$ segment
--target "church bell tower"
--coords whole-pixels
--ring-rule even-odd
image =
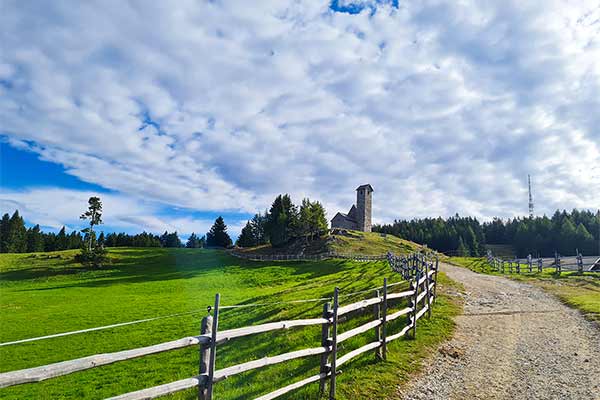
[[[372,223],[371,219],[372,213],[372,195],[373,189],[370,184],[360,185],[356,190],[357,192],[357,199],[356,203],[357,213],[357,220],[358,230],[366,232],[371,232]]]

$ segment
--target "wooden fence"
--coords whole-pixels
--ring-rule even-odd
[[[387,344],[410,333],[414,339],[417,331],[417,321],[425,315],[430,316],[436,296],[438,260],[430,255],[419,254],[412,257],[412,280],[388,284],[387,278],[383,278],[383,286],[375,289],[373,297],[342,306],[340,291],[335,287],[332,299],[324,304],[322,316],[317,318],[282,321],[219,331],[219,318],[220,296],[216,294],[212,314],[202,319],[200,335],[135,349],[97,355],[21,370],[0,374],[0,388],[40,381],[121,361],[191,346],[200,346],[199,374],[189,378],[117,396],[112,398],[125,400],[150,399],[188,389],[197,388],[199,399],[213,399],[213,385],[227,378],[247,371],[304,357],[320,356],[320,369],[319,373],[288,385],[257,398],[261,400],[273,399],[309,384],[318,382],[321,393],[328,393],[329,400],[335,399],[337,369],[363,353],[374,351],[377,357],[385,360],[387,352]],[[219,369],[216,368],[216,347],[234,339],[267,332],[315,325],[321,325],[321,343],[319,347],[304,349],[259,359]],[[370,307],[374,308],[374,319],[355,328],[340,332],[340,317],[345,316],[344,321],[354,313]],[[369,331],[374,331],[376,340],[342,355],[338,351],[338,344]],[[389,322],[402,317],[407,321],[397,333],[389,332]],[[389,262],[403,264],[403,259],[388,255]],[[405,287],[409,282],[409,290],[394,292],[402,283]],[[400,307],[399,311],[391,312],[391,306]]]
[[[556,274],[560,274],[565,270],[581,272],[600,272],[594,268],[600,260],[591,263],[590,268],[586,270],[583,255],[577,251],[577,256],[568,258],[566,263],[564,259],[557,251],[553,259],[545,258],[540,258],[534,259],[530,254],[526,260],[514,259],[504,259],[494,256],[491,251],[488,251],[486,258],[492,269],[493,270],[502,273],[515,273],[519,274],[523,272],[532,273],[541,272],[545,269],[550,268],[554,269]]]
[[[372,255],[350,254],[331,252],[311,255],[301,254],[258,254],[246,253],[233,250],[228,253],[233,256],[244,259],[254,261],[316,261],[328,259],[346,259],[363,262],[378,261],[385,260],[388,255]]]

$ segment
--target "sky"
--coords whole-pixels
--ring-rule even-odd
[[[0,212],[19,210],[29,224],[39,223],[46,229],[80,229],[79,217],[92,194],[103,199],[105,230],[127,232],[176,230],[183,235],[207,231],[216,216],[223,215],[234,236],[253,213],[265,210],[278,193],[289,193],[297,204],[304,196],[324,203],[329,219],[338,211],[346,212],[355,200],[355,187],[369,182],[373,187],[373,220],[379,223],[405,218],[461,214],[486,219],[527,215],[527,174],[532,176],[536,215],[560,209],[600,208],[600,2],[588,0],[492,1],[312,0],[234,1],[38,1],[4,0],[0,6]]]

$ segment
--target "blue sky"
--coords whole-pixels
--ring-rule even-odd
[[[118,193],[90,182],[85,182],[69,174],[61,165],[40,159],[36,153],[10,146],[7,142],[7,137],[3,136],[0,142],[0,179],[4,193],[13,193],[12,199],[10,195],[2,198],[2,213],[7,212],[12,213],[16,208],[26,217],[28,226],[40,223],[45,230],[55,231],[64,225],[71,229],[81,229],[81,221],[77,218],[86,208],[85,198],[86,194],[95,194],[103,198],[119,197]],[[155,232],[162,232],[162,228],[172,231],[183,228],[182,237],[186,237],[191,232],[204,234],[211,221],[220,215],[233,222],[232,234],[237,235],[240,222],[250,218],[252,214],[240,212],[208,212],[191,209],[171,207],[163,204],[158,204],[151,208],[151,215],[148,221],[144,220],[149,216],[130,215],[126,208],[122,214],[109,215],[102,229],[107,232],[113,231],[135,233],[145,230]],[[54,218],[55,204],[45,201],[43,195],[59,188],[65,192],[67,199],[69,193],[82,193],[79,209],[68,208]],[[41,198],[30,202],[14,200],[20,194],[39,191]],[[41,218],[32,219],[28,218],[30,203],[35,209],[32,214],[37,215],[41,212]]]
[[[18,208],[29,223],[39,223],[49,229],[81,227],[77,217],[91,194],[104,199],[106,229],[130,232],[176,230],[183,235],[206,231],[216,216],[222,214],[235,235],[250,215],[267,208],[275,195],[287,191],[297,203],[305,196],[322,201],[330,217],[353,204],[355,187],[366,182],[374,186],[374,221],[461,213],[484,219],[527,214],[527,173],[532,175],[537,213],[550,213],[557,208],[599,208],[600,180],[600,3],[574,0],[473,2],[369,0],[243,2],[239,1],[174,2],[110,1],[34,3],[11,0],[3,2],[0,26],[0,136],[2,140],[0,206],[2,213]]]

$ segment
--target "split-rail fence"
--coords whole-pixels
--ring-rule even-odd
[[[189,337],[145,347],[111,353],[101,354],[37,367],[0,374],[0,388],[40,381],[117,362],[191,346],[199,346],[200,354],[199,374],[192,377],[120,395],[112,398],[123,400],[151,399],[188,389],[197,388],[199,400],[212,400],[214,385],[227,378],[244,372],[304,357],[320,356],[320,372],[257,398],[261,400],[273,399],[309,384],[319,382],[320,393],[328,393],[329,399],[334,399],[336,392],[336,378],[340,367],[359,355],[372,351],[381,359],[386,359],[387,344],[409,334],[414,338],[417,331],[417,321],[424,316],[430,317],[436,297],[438,266],[438,259],[434,255],[416,253],[408,257],[400,258],[390,254],[386,255],[394,271],[401,273],[410,280],[389,284],[385,277],[381,287],[375,289],[372,297],[349,304],[341,305],[339,288],[335,288],[332,298],[324,304],[322,316],[318,318],[289,320],[219,331],[219,317],[220,295],[216,293],[212,314],[201,319],[201,335]],[[316,325],[321,325],[321,343],[319,347],[304,349],[259,359],[219,369],[216,368],[217,346],[242,337],[280,330]],[[370,307],[374,308],[374,319],[355,328],[340,332],[340,317],[348,318],[354,313]],[[350,338],[373,331],[375,340],[343,355],[339,354],[338,345]],[[407,320],[399,332],[389,332],[390,322],[402,317]],[[394,292],[398,288],[406,288],[408,282],[408,290]],[[391,312],[391,306],[401,309]]]
[[[318,261],[328,259],[345,259],[362,262],[367,262],[385,260],[388,255],[373,255],[351,254],[332,252],[328,252],[317,254],[265,254],[247,253],[233,250],[228,253],[233,256],[252,261]]]
[[[600,272],[597,267],[600,266],[600,258],[586,267],[583,255],[578,250],[576,257],[568,257],[566,260],[556,251],[554,258],[535,258],[530,255],[524,260],[516,259],[507,259],[494,256],[492,252],[488,251],[486,258],[492,270],[503,274],[508,273],[510,274],[515,273],[519,274],[524,272],[531,273],[541,272],[545,269],[552,268],[556,274],[560,275],[564,271],[576,271],[581,273],[586,272]]]

